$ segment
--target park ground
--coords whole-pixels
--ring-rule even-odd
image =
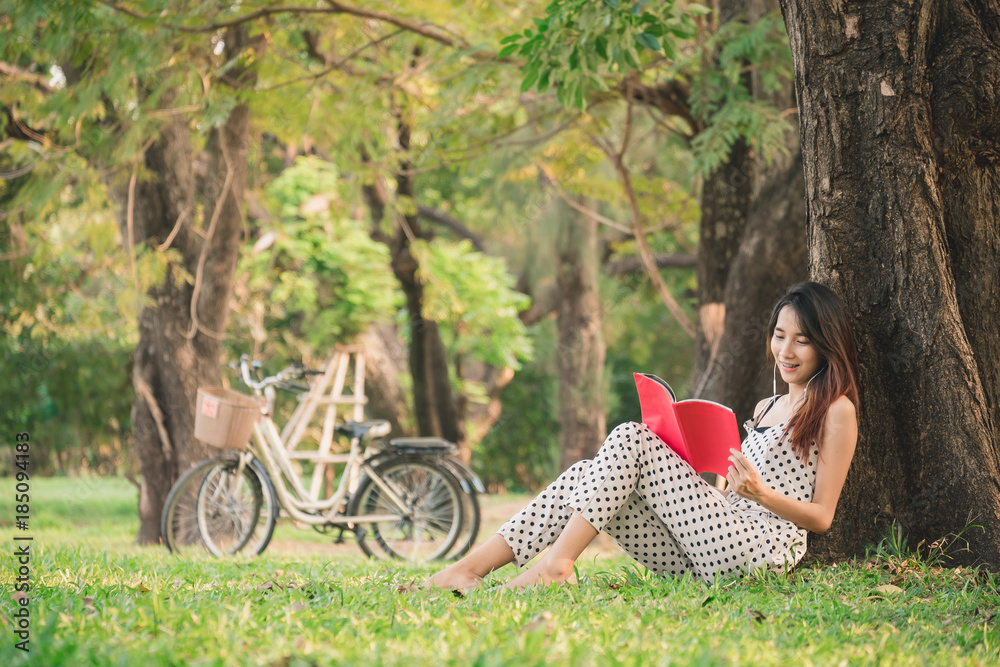
[[[866,559],[829,566],[806,565],[787,575],[765,575],[711,587],[693,579],[662,580],[632,565],[611,542],[600,542],[580,559],[580,585],[516,594],[498,586],[515,572],[508,566],[487,580],[487,587],[462,597],[443,591],[399,592],[434,568],[365,559],[353,543],[333,545],[329,537],[298,529],[282,518],[273,543],[263,555],[249,560],[178,559],[159,547],[137,547],[136,488],[119,479],[32,479],[29,530],[18,531],[13,523],[14,480],[0,477],[0,536],[7,551],[0,573],[0,665],[274,665],[518,665],[1000,665],[1000,636],[997,585],[1000,578],[981,569],[941,568],[936,554],[915,555],[888,539]],[[14,536],[30,536],[30,653],[15,648],[16,566]],[[483,538],[524,500],[524,496],[485,496]]]

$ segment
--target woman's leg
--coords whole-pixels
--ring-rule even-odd
[[[539,561],[506,584],[508,588],[517,589],[552,583],[564,583],[572,577],[576,560],[597,535],[598,531],[585,519],[574,511],[560,535]]]
[[[550,550],[535,567],[511,581],[509,585],[519,587],[563,580],[572,573],[574,561],[599,530],[609,532],[626,551],[654,570],[679,573],[692,570],[709,583],[716,574],[727,575],[762,565],[769,534],[766,523],[740,513],[733,509],[721,494],[709,485],[684,461],[642,424],[626,423],[615,428],[563,502],[573,516]]]
[[[425,586],[466,590],[477,587],[486,574],[511,562],[520,567],[552,543],[563,532],[572,512],[564,507],[565,500],[577,485],[590,464],[588,460],[573,465],[533,499],[528,505],[504,524],[495,535],[465,557],[434,575],[425,582]]]
[[[567,504],[598,528],[611,535],[627,553],[654,572],[676,575],[691,571],[710,583],[716,575],[731,576],[765,565],[765,554],[770,550],[770,530],[761,513],[739,511],[733,508],[721,493],[707,483],[685,462],[644,425],[629,423],[617,427],[594,460],[590,470]]]

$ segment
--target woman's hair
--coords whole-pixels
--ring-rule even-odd
[[[856,347],[849,318],[841,299],[829,287],[813,282],[806,282],[792,286],[775,305],[769,320],[767,342],[767,359],[774,362],[770,344],[779,314],[784,307],[789,306],[795,311],[803,333],[808,338],[822,360],[820,368],[808,384],[804,403],[785,426],[794,452],[801,460],[808,461],[812,442],[822,451],[822,432],[827,411],[833,402],[844,394],[859,409],[859,375]]]

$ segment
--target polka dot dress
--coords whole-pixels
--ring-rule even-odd
[[[552,543],[562,531],[574,509],[598,529],[610,534],[628,554],[654,572],[677,576],[690,571],[710,583],[716,575],[724,577],[740,576],[755,568],[782,569],[797,563],[804,554],[806,531],[731,491],[727,496],[710,485],[642,423],[624,423],[615,428],[593,460],[580,461],[567,470],[499,530],[515,554],[515,564],[520,567]],[[780,426],[753,430],[751,423],[741,448],[767,485],[801,501],[811,502],[818,452],[814,451],[805,465],[793,455]]]

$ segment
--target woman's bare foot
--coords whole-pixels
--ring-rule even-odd
[[[566,583],[576,584],[576,579],[573,560],[564,558],[558,559],[551,559],[544,556],[540,561],[508,582],[505,587],[516,590],[543,586],[553,583],[561,584]]]
[[[504,537],[498,534],[494,535],[468,555],[428,578],[423,584],[422,588],[438,588],[466,592],[482,586],[484,576],[497,569],[514,561],[514,554]]]
[[[466,571],[453,565],[437,573],[426,580],[421,588],[436,588],[450,590],[458,590],[463,592],[467,592],[483,585],[483,579],[474,573]]]

